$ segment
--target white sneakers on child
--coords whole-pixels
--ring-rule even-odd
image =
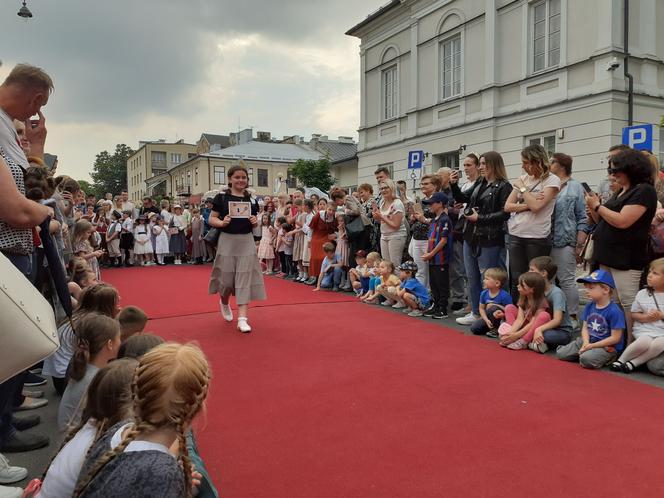
[[[221,313],[223,317],[226,321],[231,322],[233,319],[233,313],[231,308],[229,304],[224,304],[220,299],[220,303]]]
[[[239,331],[243,333],[248,333],[252,331],[251,327],[248,323],[248,319],[245,317],[239,317],[237,323],[237,327]]]
[[[26,478],[28,474],[28,472],[26,468],[11,466],[6,458],[0,453],[0,484],[8,484],[18,482]],[[12,490],[17,488],[8,488],[0,487],[3,491],[6,489]],[[1,490],[0,492],[0,496],[3,496]]]
[[[478,316],[473,314],[472,310],[471,312],[464,316],[456,319],[456,322],[461,325],[471,325],[477,320],[481,317]]]

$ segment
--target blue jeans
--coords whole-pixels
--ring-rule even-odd
[[[336,267],[331,271],[326,272],[322,280],[321,284],[321,288],[333,288],[331,287],[337,288],[339,287],[343,271],[340,267]]]
[[[501,252],[503,248],[499,246],[491,247],[484,247],[476,248],[477,256],[473,254],[473,249],[469,243],[464,240],[463,251],[464,265],[466,270],[470,291],[470,303],[474,314],[479,316],[479,299],[483,284],[483,277],[484,273],[487,269],[497,267],[504,268],[501,262]]]

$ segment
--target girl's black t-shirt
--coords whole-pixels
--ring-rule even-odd
[[[230,193],[221,193],[216,195],[213,201],[213,211],[219,213],[219,217],[222,221],[225,216],[229,214],[228,201],[245,202],[251,202],[251,214],[256,217],[258,213],[258,205],[257,201],[249,196],[242,197],[229,194]],[[252,226],[248,218],[233,218],[228,226],[219,229],[223,232],[231,234],[246,234],[252,232]]]
[[[651,223],[655,214],[657,206],[657,195],[653,185],[642,183],[631,188],[621,196],[615,195],[603,205],[607,208],[619,213],[625,205],[639,205],[647,207],[645,213],[628,228],[622,229],[614,227],[601,218],[593,234],[594,240],[593,257],[596,263],[620,270],[643,270],[648,263],[648,246]]]

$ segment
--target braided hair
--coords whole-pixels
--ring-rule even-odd
[[[179,450],[178,460],[183,470],[186,497],[191,497],[192,489],[192,467],[186,444],[186,435],[187,427],[203,407],[207,394],[211,374],[207,360],[199,348],[190,344],[165,343],[151,350],[141,358],[133,378],[132,389],[134,419],[133,424],[117,447],[105,453],[79,482],[73,496],[78,498],[108,463],[124,452],[127,446],[139,436],[144,436],[161,429],[170,428],[176,431]]]

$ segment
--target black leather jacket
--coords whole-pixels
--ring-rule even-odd
[[[473,223],[466,220],[463,232],[463,240],[475,246],[487,247],[504,245],[505,223],[511,215],[504,211],[504,206],[513,188],[507,180],[498,180],[489,184],[484,177],[465,193],[461,191],[456,183],[451,185],[455,201],[467,203],[466,209],[476,208],[479,215],[477,223]]]

